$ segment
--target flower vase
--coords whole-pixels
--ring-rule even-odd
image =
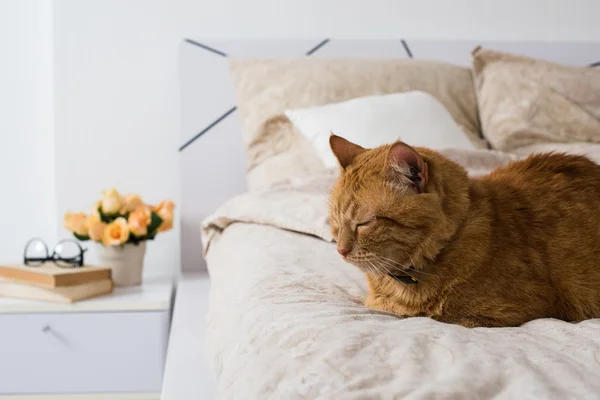
[[[142,281],[142,275],[144,259],[146,248],[146,242],[143,241],[138,244],[126,244],[122,246],[107,246],[97,243],[96,251],[98,258],[99,265],[111,268],[112,279],[115,286],[133,286],[140,285]]]

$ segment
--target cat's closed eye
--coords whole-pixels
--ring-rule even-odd
[[[382,216],[378,216],[377,219],[386,223],[394,226],[397,228],[411,228],[411,226],[407,225],[404,223],[392,218]]]
[[[376,220],[372,219],[356,224],[355,227],[355,232],[358,233],[360,228],[366,228],[370,225]]]

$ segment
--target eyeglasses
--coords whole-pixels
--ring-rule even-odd
[[[33,238],[26,243],[24,253],[24,265],[31,267],[39,267],[46,262],[53,262],[58,266],[64,268],[78,268],[84,266],[84,254],[87,249],[83,249],[75,240],[69,239],[65,239],[58,242],[55,246],[51,255],[47,246],[40,238]]]

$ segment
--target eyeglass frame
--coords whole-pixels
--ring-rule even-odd
[[[40,267],[47,262],[52,262],[57,266],[63,268],[80,268],[84,266],[84,253],[88,250],[83,248],[78,242],[72,239],[63,239],[57,242],[51,255],[49,252],[47,244],[40,238],[36,237],[29,240],[24,247],[23,262],[24,266],[35,268]],[[75,256],[76,257],[64,258],[60,257],[56,251],[56,248],[62,243],[74,243],[79,249],[79,255]],[[31,243],[35,242],[36,240],[43,244],[46,251],[46,257],[44,258],[27,257],[27,250]],[[60,265],[57,261],[61,261],[70,264],[68,267]],[[30,265],[31,262],[39,263],[39,265]]]

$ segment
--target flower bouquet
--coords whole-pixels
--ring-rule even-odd
[[[81,212],[77,213],[67,212],[64,217],[64,227],[71,232],[79,241],[91,241],[97,244],[96,248],[100,261],[111,268],[115,285],[133,285],[141,283],[141,278],[146,245],[146,241],[154,239],[158,233],[169,231],[173,226],[175,204],[169,200],[164,200],[155,206],[145,204],[139,195],[133,194],[122,196],[114,189],[103,192],[103,198],[95,203],[89,215]]]

